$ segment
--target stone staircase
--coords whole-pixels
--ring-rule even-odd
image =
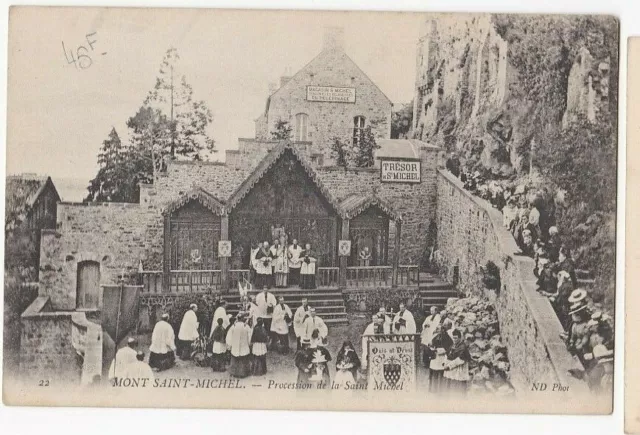
[[[424,272],[420,272],[420,284],[419,288],[422,305],[425,310],[434,305],[440,308],[443,308],[449,298],[459,297],[458,293],[451,284],[444,281],[436,275]]]
[[[301,304],[303,298],[307,298],[310,306],[315,308],[318,315],[328,324],[344,324],[348,323],[348,319],[343,296],[341,290],[337,288],[325,288],[310,290],[306,290],[294,287],[288,288],[275,288],[268,291],[277,297],[283,296],[286,303],[292,311],[293,314]],[[239,309],[240,299],[238,294],[223,297],[229,302],[228,313],[235,315]],[[259,291],[253,291],[249,293],[256,296]]]

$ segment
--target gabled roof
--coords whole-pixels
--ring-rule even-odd
[[[286,152],[290,152],[297,160],[315,185],[325,198],[338,214],[340,214],[340,207],[327,188],[323,185],[312,166],[308,164],[304,158],[296,148],[292,146],[290,142],[283,142],[270,150],[267,154],[253,170],[253,171],[240,185],[227,201],[226,208],[226,212],[231,212],[251,190],[264,176],[268,171]]]
[[[181,195],[175,200],[169,203],[163,210],[163,215],[171,214],[182,207],[190,201],[197,201],[206,208],[210,210],[215,216],[221,216],[224,212],[224,203],[220,200],[200,187],[197,187]]]
[[[355,194],[347,197],[340,202],[341,218],[352,219],[372,206],[376,206],[382,210],[391,220],[397,221],[401,221],[402,219],[401,215],[394,210],[389,203],[380,198],[374,194],[365,195],[359,194]]]
[[[365,77],[368,82],[378,90],[391,105],[393,104],[389,98],[369,77],[343,50],[334,48],[335,49],[324,49],[288,80],[285,84],[281,86],[267,98],[267,101],[264,114],[268,113],[271,100],[277,93],[291,85],[299,75],[303,74],[309,69],[323,56],[332,51],[338,51],[343,56],[345,60],[351,63],[355,68],[358,71]]]
[[[60,201],[60,197],[54,184],[49,176],[41,176],[33,174],[23,174],[17,175],[7,176],[6,181],[5,212],[5,225],[7,226],[11,222],[17,225],[25,218],[37,200],[47,187],[52,188],[56,198],[56,202]]]

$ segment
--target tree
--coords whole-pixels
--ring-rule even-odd
[[[215,152],[215,142],[209,136],[206,130],[213,118],[212,113],[203,100],[193,100],[193,88],[188,84],[184,75],[180,76],[176,71],[178,62],[180,58],[176,49],[172,47],[168,49],[161,64],[155,86],[149,93],[144,102],[144,106],[156,109],[163,113],[168,112],[167,119],[170,141],[162,146],[168,147],[168,152],[161,150],[162,155],[169,154],[172,158],[179,155],[197,160],[203,159],[202,152]]]
[[[275,123],[275,129],[271,133],[271,138],[274,140],[291,140],[291,135],[292,129],[288,122],[280,119]]]
[[[404,139],[408,138],[413,122],[413,100],[409,103],[405,103],[399,110],[392,112],[391,127],[391,139]]]
[[[99,169],[95,178],[91,180],[88,189],[89,193],[85,200],[101,202],[108,201],[113,201],[122,202],[121,188],[123,183],[127,182],[120,177],[123,175],[122,166],[125,160],[125,151],[123,148],[121,140],[115,128],[113,126],[106,140],[104,140],[98,155],[98,161]]]
[[[371,123],[361,130],[354,144],[354,150],[352,160],[355,167],[370,167],[374,165],[374,160],[375,150],[381,148],[377,143],[373,129],[377,125],[377,121],[371,121]]]
[[[334,159],[337,166],[340,166],[345,168],[348,166],[349,150],[348,144],[336,137],[334,137],[330,146],[332,159]]]

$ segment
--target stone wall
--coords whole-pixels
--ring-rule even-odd
[[[131,280],[137,272],[141,260],[145,269],[160,269],[163,249],[163,223],[159,208],[134,204],[107,203],[101,204],[82,204],[58,203],[58,230],[43,230],[41,242],[41,258],[39,274],[39,296],[49,296],[56,310],[74,310],[76,306],[77,270],[79,263],[83,261],[94,261],[100,264],[100,284],[112,284],[117,282],[123,271]]]
[[[439,148],[427,146],[420,149],[421,165],[421,184],[391,183],[384,183],[380,181],[380,169],[352,169],[346,170],[340,167],[324,167],[317,170],[320,181],[326,186],[337,199],[341,200],[352,194],[369,194],[373,192],[392,206],[402,217],[400,263],[405,264],[420,264],[426,248],[427,229],[436,216],[436,179]],[[389,238],[393,245],[393,232]]]
[[[57,387],[80,383],[81,363],[72,344],[72,327],[71,312],[53,312],[51,303],[48,297],[40,296],[32,303],[22,315],[21,320],[20,371],[20,378],[25,381],[31,382],[31,385],[38,385],[42,381],[42,386]]]
[[[460,181],[447,172],[438,171],[437,192],[438,259],[448,280],[452,281],[455,265],[459,272],[459,289],[468,294],[479,292],[485,293],[482,289],[480,267],[492,260],[500,269],[501,287],[499,293],[487,292],[498,312],[502,336],[509,349],[509,359],[512,365],[512,381],[516,389],[524,393],[531,390],[532,382],[558,383],[569,386],[572,393],[586,391],[586,385],[569,376],[567,370],[580,367],[579,362],[570,355],[559,335],[563,331],[560,323],[548,300],[536,292],[536,280],[533,274],[534,262],[531,258],[516,255],[519,250],[512,236],[502,225],[502,215],[487,202],[476,197],[464,190]]]

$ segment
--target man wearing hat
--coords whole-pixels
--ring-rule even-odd
[[[175,353],[176,349],[175,340],[175,334],[172,326],[168,323],[170,315],[166,313],[162,315],[161,320],[157,322],[153,330],[151,341],[149,363],[150,367],[160,370],[165,370],[172,367],[175,363]]]
[[[197,304],[192,303],[189,308],[185,313],[179,330],[178,339],[178,351],[179,357],[183,360],[188,360],[190,357],[192,345],[193,343],[199,336],[198,328],[199,324],[197,317]]]
[[[137,342],[135,338],[129,337],[127,341],[127,345],[118,350],[110,367],[108,378],[110,380],[118,378],[126,377],[126,367],[130,364],[136,361],[136,349]]]

